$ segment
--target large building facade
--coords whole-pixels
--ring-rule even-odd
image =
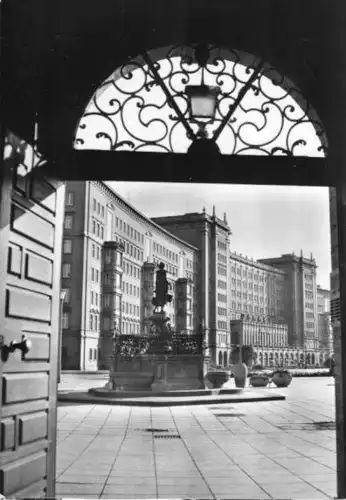
[[[259,262],[272,266],[284,271],[285,275],[285,292],[284,307],[282,313],[285,322],[288,326],[288,344],[300,346],[310,349],[314,349],[318,346],[319,336],[317,302],[316,263],[311,254],[310,258],[304,258],[302,254],[298,257],[294,253],[283,255],[277,258],[261,259]]]
[[[230,237],[231,233],[225,213],[222,219],[216,216],[215,208],[214,206],[212,215],[208,214],[205,209],[200,213],[191,213],[175,216],[153,218],[154,222],[181,239],[198,248],[200,257],[199,262],[200,266],[196,285],[197,289],[196,298],[200,305],[206,337],[209,347],[209,354],[213,362],[217,362],[221,351],[224,355],[224,360],[229,359],[231,348],[229,318],[230,301],[229,284],[230,277],[229,266]]]
[[[242,314],[253,316],[257,318],[269,319],[273,322],[279,323],[283,323],[285,319],[283,315],[285,302],[285,272],[282,270],[251,259],[235,252],[231,252],[229,257],[230,273],[230,293],[231,297],[230,320],[240,319]]]
[[[197,271],[201,254],[197,248],[166,231],[126,202],[104,183],[98,182],[67,182],[66,189],[62,273],[62,289],[65,293],[62,318],[62,368],[67,369],[94,370],[107,367],[111,348],[111,338],[115,332],[130,334],[148,333],[150,326],[149,318],[153,308],[151,301],[154,291],[156,264],[164,261],[173,299],[167,308],[173,330],[192,332],[203,319],[203,311],[199,311],[199,302],[196,298],[197,288]]]
[[[319,348],[326,345],[329,312],[317,309],[322,303],[322,289],[316,289],[316,261],[289,254],[276,258],[256,261],[230,250],[231,231],[225,213],[222,219],[216,216],[215,206],[211,215],[204,208],[201,212],[149,219],[121,197],[104,182],[85,182],[67,182],[66,190],[61,287],[65,293],[62,316],[62,369],[96,370],[109,367],[113,334],[149,334],[151,330],[152,299],[155,287],[155,273],[160,262],[165,263],[172,301],[166,307],[173,331],[191,333],[202,327],[209,347],[208,353],[213,363],[228,366],[231,358],[232,344],[231,333],[236,327],[243,332],[243,343],[253,346],[260,362],[281,360],[293,353],[288,350],[300,347],[314,354],[313,358],[320,361]]]

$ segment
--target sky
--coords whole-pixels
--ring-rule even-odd
[[[215,204],[216,215],[222,219],[225,211],[232,233],[230,241],[231,250],[253,259],[274,257],[293,252],[298,255],[303,251],[303,255],[309,258],[312,252],[317,264],[317,283],[324,288],[330,288],[329,275],[331,271],[330,241],[329,202],[328,188],[306,187],[196,184],[125,182],[106,182],[119,194],[147,216],[152,217],[175,215],[191,212],[202,212],[204,206],[210,215]]]

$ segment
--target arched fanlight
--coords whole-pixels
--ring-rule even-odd
[[[303,156],[324,156],[327,150],[327,138],[322,125],[315,111],[291,81],[262,59],[244,52],[226,49],[206,44],[198,44],[184,47],[169,47],[143,52],[120,67],[102,84],[92,97],[77,127],[75,141],[75,148],[146,151],[183,153],[198,151],[227,154],[247,154]]]

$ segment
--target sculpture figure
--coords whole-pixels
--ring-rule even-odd
[[[161,312],[163,312],[164,307],[166,303],[171,302],[172,296],[168,294],[168,290],[171,286],[167,279],[167,273],[164,268],[166,266],[161,262],[159,265],[159,269],[156,273],[155,292],[155,296],[152,300],[152,302],[155,307],[153,312],[157,312],[157,308],[161,308]]]

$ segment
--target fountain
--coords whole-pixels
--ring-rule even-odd
[[[172,297],[169,293],[169,285],[163,263],[160,263],[159,268],[156,273],[155,288],[155,295],[152,300],[154,309],[150,318],[151,324],[151,334],[147,336],[141,335],[116,335],[113,344],[113,356],[109,382],[104,389],[90,389],[91,394],[113,398],[159,396],[207,395],[212,392],[206,388],[205,377],[209,367],[209,357],[205,355],[204,336],[204,330],[201,324],[197,333],[193,335],[173,333],[170,326],[170,320],[165,310],[166,304],[172,301]],[[227,389],[228,393],[239,392],[239,389]]]

